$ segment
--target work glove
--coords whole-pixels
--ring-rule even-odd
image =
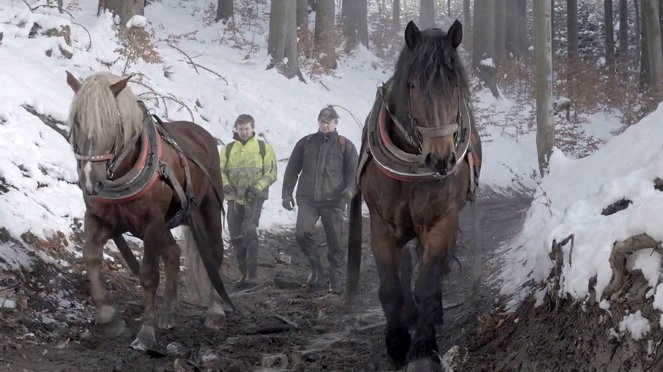
[[[291,211],[293,210],[295,206],[295,202],[292,196],[287,196],[289,197],[284,197],[282,200],[282,206],[287,210]]]
[[[234,196],[236,195],[236,191],[235,187],[229,184],[227,184],[223,186],[223,189],[224,195],[229,195]]]
[[[250,186],[246,189],[245,194],[245,199],[248,201],[254,201],[258,196],[261,191],[257,186]]]

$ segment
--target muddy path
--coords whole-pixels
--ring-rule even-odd
[[[239,291],[230,284],[238,275],[231,251],[225,262],[225,278],[238,311],[227,314],[226,328],[215,332],[203,328],[204,308],[191,303],[185,289],[185,271],[180,280],[180,303],[177,329],[157,331],[157,346],[148,352],[133,351],[128,346],[138,330],[142,308],[138,281],[123,268],[117,256],[113,262],[106,260],[107,286],[130,329],[122,337],[112,340],[98,339],[89,327],[94,317],[79,257],[71,257],[69,267],[41,264],[32,271],[0,275],[0,297],[13,298],[14,308],[0,308],[0,371],[31,371],[184,371],[207,370],[239,371],[256,370],[342,370],[347,371],[392,370],[396,368],[389,360],[384,350],[383,315],[377,297],[377,277],[374,263],[367,244],[364,249],[360,295],[352,306],[345,305],[341,297],[329,294],[325,288],[311,292],[302,287],[308,273],[306,265],[296,246],[293,231],[264,232],[262,237],[259,276],[261,285],[251,290]],[[464,209],[461,224],[461,239],[457,253],[459,264],[452,264],[452,270],[443,283],[445,307],[452,307],[445,312],[444,334],[437,340],[441,353],[455,345],[464,345],[473,340],[479,317],[495,308],[495,291],[485,283],[495,269],[489,263],[495,248],[518,231],[530,201],[527,197],[484,193],[477,199],[482,233],[480,238],[482,259],[479,289],[472,287],[475,264],[472,247],[477,246],[477,238],[472,232],[473,222],[470,208]],[[482,369],[480,360],[471,369]]]

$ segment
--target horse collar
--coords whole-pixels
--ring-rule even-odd
[[[472,134],[472,126],[466,100],[461,100],[457,123],[434,128],[414,127],[416,137],[426,137],[430,138],[457,135],[456,144],[456,156],[457,162],[453,169],[444,175],[431,170],[425,163],[425,156],[420,149],[418,155],[406,152],[396,146],[393,142],[387,130],[387,117],[392,121],[400,134],[410,143],[415,140],[391,112],[385,99],[385,86],[379,88],[374,106],[369,117],[367,128],[368,150],[381,171],[388,176],[395,179],[408,182],[422,182],[439,181],[456,172],[469,151]],[[367,159],[362,159],[360,166],[361,171]]]
[[[145,119],[143,130],[140,136],[140,151],[136,162],[128,173],[116,179],[112,180],[107,179],[102,181],[103,187],[97,194],[89,196],[92,200],[109,204],[117,204],[131,201],[139,198],[153,187],[160,175],[159,171],[159,164],[163,155],[163,148],[162,141],[158,133],[154,122],[149,115]],[[107,168],[109,172],[114,171],[115,165],[111,163]],[[127,150],[122,153],[126,154]]]

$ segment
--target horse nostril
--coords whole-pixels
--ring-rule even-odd
[[[99,194],[102,190],[103,192],[104,187],[103,183],[100,181],[98,181],[95,185],[94,189],[93,190],[93,194]]]
[[[428,153],[425,158],[425,163],[428,168],[434,171],[437,171],[439,160],[435,154],[433,153]]]

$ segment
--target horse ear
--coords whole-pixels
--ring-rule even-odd
[[[409,21],[406,28],[405,33],[405,38],[406,44],[410,49],[414,49],[416,45],[417,45],[421,38],[420,31],[419,29],[413,21]]]
[[[67,83],[76,94],[80,89],[81,85],[80,81],[73,76],[69,71],[66,71],[67,77],[66,79]]]
[[[461,23],[457,20],[455,20],[455,21],[449,29],[447,33],[447,36],[450,42],[454,49],[456,49],[461,43],[463,34],[462,27]]]
[[[115,83],[110,86],[110,89],[115,97],[117,97],[122,91],[126,86],[129,81],[133,76],[134,75],[131,75]]]

